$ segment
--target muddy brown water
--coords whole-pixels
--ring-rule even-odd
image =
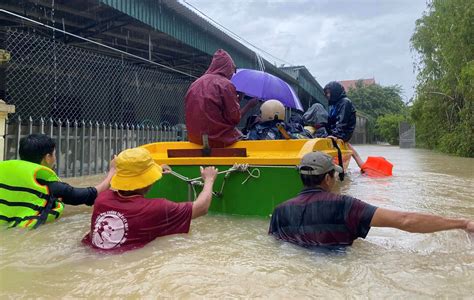
[[[343,298],[351,297],[390,298],[412,297],[421,298],[474,298],[474,240],[463,231],[458,230],[429,234],[411,234],[393,229],[372,228],[366,240],[357,240],[353,246],[343,251],[318,251],[305,249],[275,240],[267,235],[268,219],[250,218],[219,215],[208,215],[193,221],[189,235],[176,235],[158,239],[141,249],[117,255],[101,255],[82,246],[80,240],[88,232],[91,209],[87,207],[68,207],[59,222],[44,226],[35,231],[9,230],[1,232],[0,257],[0,298],[108,298],[112,297],[143,298]],[[352,161],[348,180],[338,186],[339,192],[351,195],[381,207],[438,214],[453,217],[474,218],[474,159],[453,157],[424,150],[377,146],[358,146],[361,156],[384,156],[395,165],[393,177],[376,179],[361,176]],[[102,176],[68,180],[74,184],[88,185],[96,183]]]

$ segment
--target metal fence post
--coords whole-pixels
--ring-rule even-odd
[[[33,132],[33,120],[31,116],[29,116],[28,121],[28,134],[32,134]]]
[[[40,119],[40,132],[41,134],[45,134],[44,124],[45,122],[44,123],[44,119],[42,116]]]
[[[63,176],[68,177],[69,175],[69,159],[70,137],[70,123],[68,119],[66,119],[66,136],[65,143],[66,141],[65,148],[65,175]]]
[[[129,148],[129,131],[130,127],[128,123],[126,123],[125,126],[125,147],[128,148]],[[133,123],[131,126],[131,132],[132,130],[131,136],[132,134],[132,141],[133,139]],[[132,142],[132,146],[133,148],[133,144]]]
[[[84,118],[81,122],[81,149],[80,168],[80,176],[83,176],[84,174],[84,169],[85,151],[85,134],[86,126]]]
[[[14,113],[15,111],[15,106],[13,105],[8,105],[2,100],[0,100],[0,161],[5,160],[3,159],[8,159],[7,154],[8,156],[8,138],[6,137],[8,134],[8,125],[6,120],[7,120],[9,112],[10,113]]]
[[[106,144],[106,125],[104,121],[102,124],[102,130],[103,130],[102,134],[101,153],[102,161],[101,168],[101,172],[104,173],[105,171],[105,166],[106,164],[109,160],[109,158],[106,158],[105,152]]]
[[[52,119],[53,118],[49,118],[48,124],[49,126],[49,134],[50,138],[54,139],[54,123]]]
[[[56,170],[57,168],[57,173],[60,177],[61,173],[61,166],[62,158],[61,160],[62,148],[62,136],[61,138],[62,130],[62,123],[61,119],[58,119],[57,141],[56,154],[57,159],[57,163]]]
[[[98,166],[99,156],[99,144],[100,130],[100,126],[98,122],[96,120],[96,128],[95,145],[95,170],[94,168],[95,174],[98,174],[99,170]]]
[[[16,142],[16,159],[19,159],[19,147],[21,136],[21,119],[20,114],[17,119],[17,125]]]
[[[74,178],[75,177],[77,173],[77,167],[76,163],[77,161],[78,145],[78,124],[77,120],[74,120],[74,150],[73,161],[73,165],[72,170]]]
[[[91,119],[88,124],[89,126],[89,130],[88,143],[89,147],[88,162],[88,175],[91,175],[92,173],[92,147],[93,129],[93,125]]]

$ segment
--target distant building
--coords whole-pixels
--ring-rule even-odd
[[[366,86],[371,85],[376,83],[374,78],[369,78],[371,79],[367,79],[349,80],[345,80],[339,81],[343,86],[346,92],[348,92],[350,88],[355,88],[357,82],[362,81],[362,84]]]

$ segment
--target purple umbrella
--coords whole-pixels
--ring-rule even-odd
[[[258,98],[262,100],[276,99],[283,103],[286,107],[293,108],[303,111],[303,108],[298,97],[290,85],[281,79],[271,74],[256,70],[246,69],[238,69],[231,80],[235,86],[237,91],[244,93],[249,96]]]

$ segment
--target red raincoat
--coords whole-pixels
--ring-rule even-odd
[[[198,144],[202,144],[202,134],[208,134],[210,147],[223,147],[228,146],[236,142],[242,135],[240,131],[235,128],[239,122],[241,117],[237,94],[235,87],[230,80],[234,72],[235,66],[233,60],[226,51],[220,49],[215,52],[211,63],[206,73],[194,82],[190,86],[185,97],[185,118],[189,141]]]

